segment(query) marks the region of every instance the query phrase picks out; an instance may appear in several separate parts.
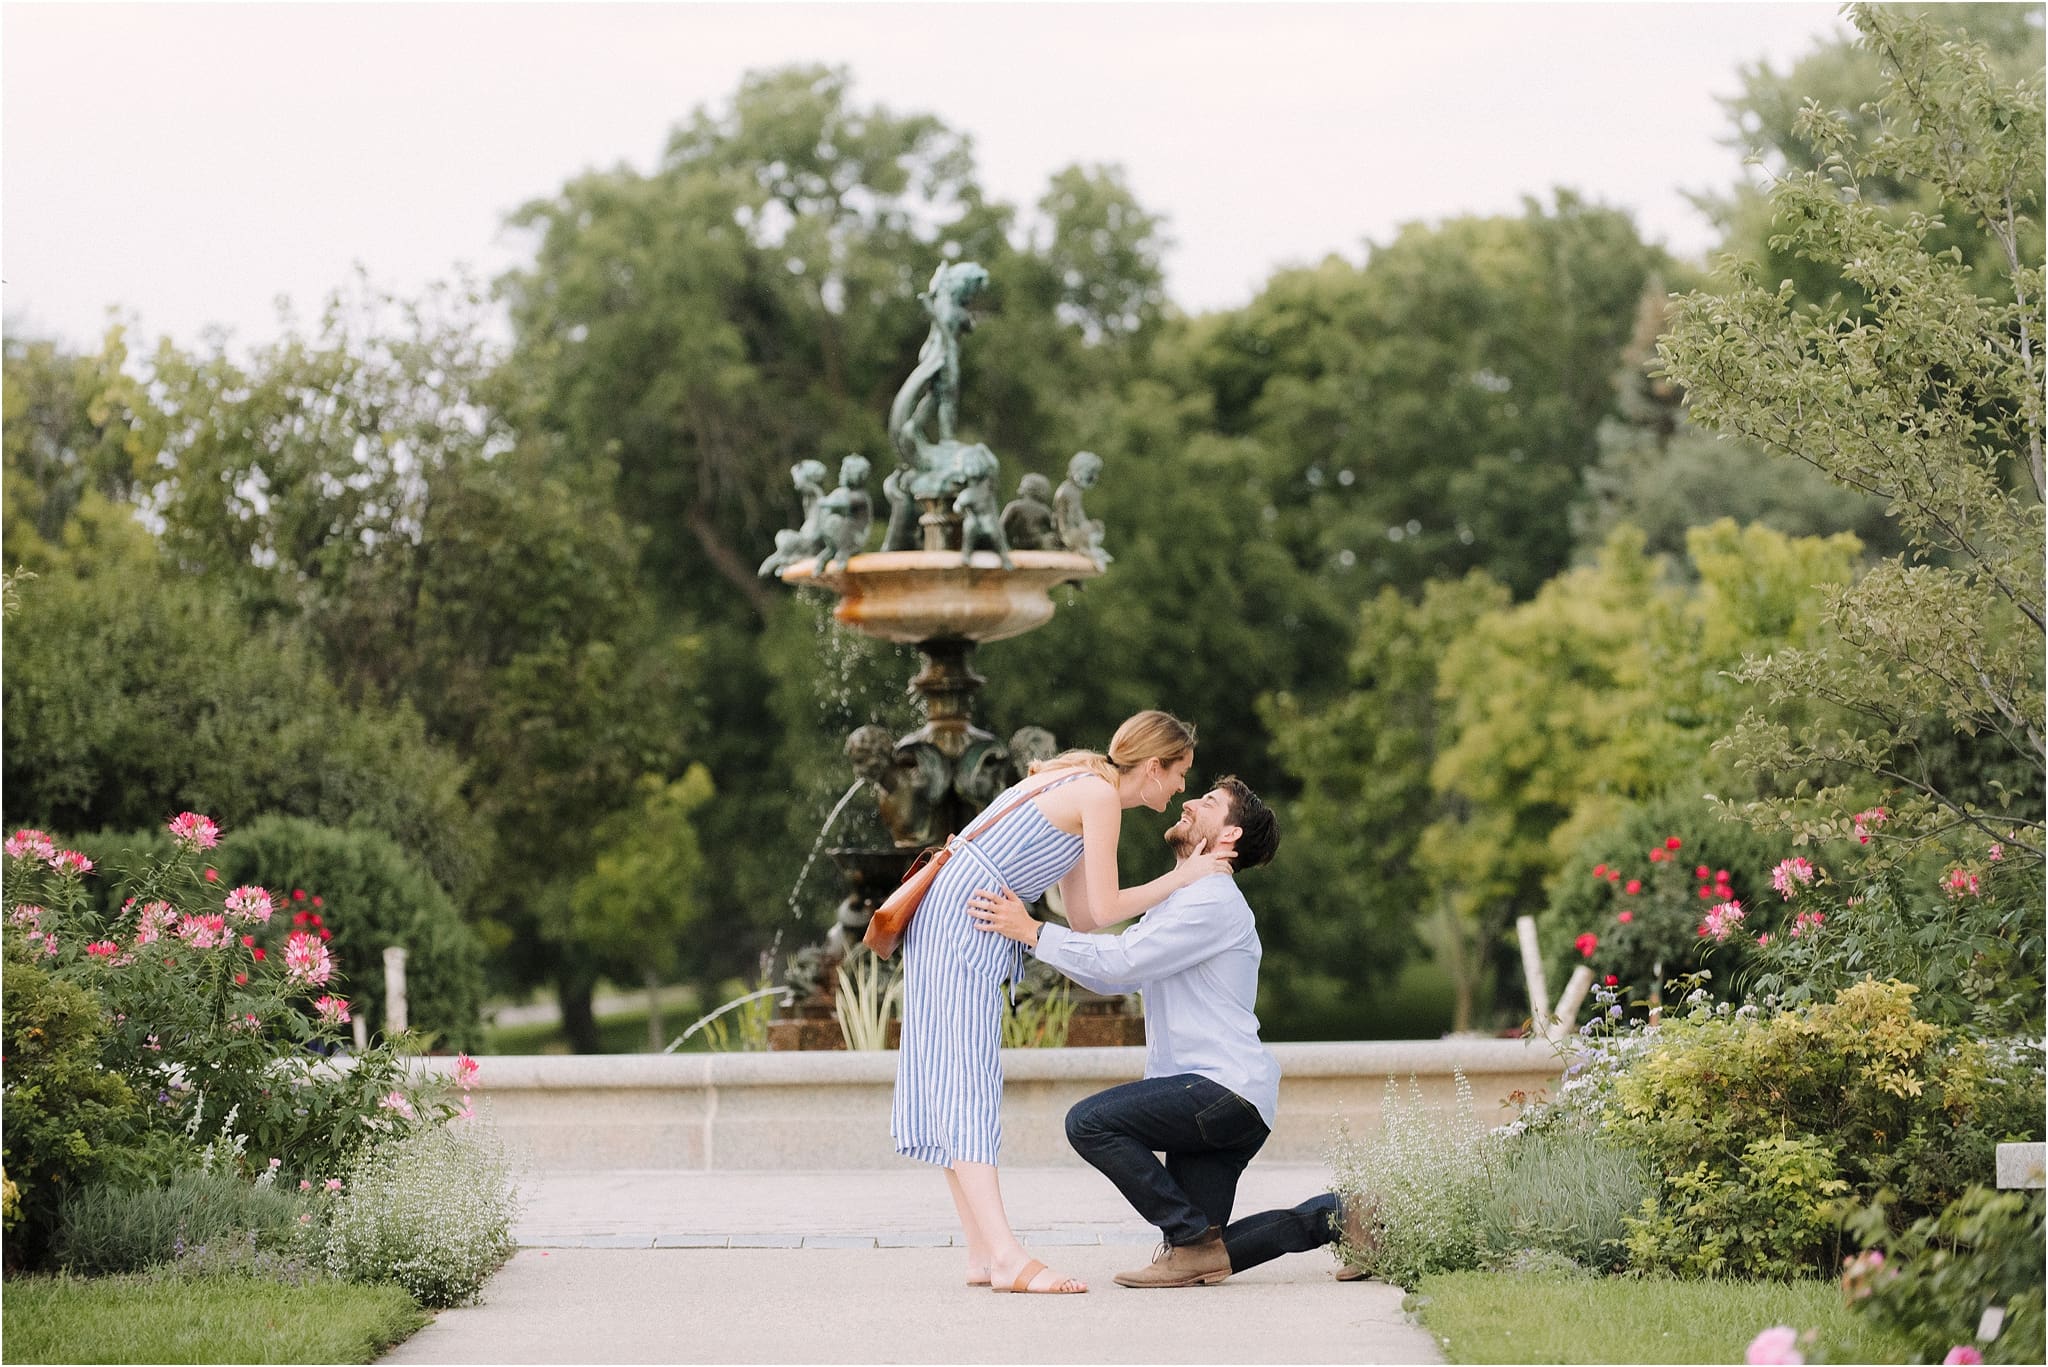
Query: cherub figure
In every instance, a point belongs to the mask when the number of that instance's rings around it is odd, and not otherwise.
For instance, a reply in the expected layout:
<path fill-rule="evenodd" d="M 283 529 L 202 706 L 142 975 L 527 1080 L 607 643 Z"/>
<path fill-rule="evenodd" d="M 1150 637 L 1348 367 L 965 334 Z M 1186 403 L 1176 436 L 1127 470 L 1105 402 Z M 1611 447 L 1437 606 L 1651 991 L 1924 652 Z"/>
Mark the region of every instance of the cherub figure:
<path fill-rule="evenodd" d="M 1052 503 L 1053 493 L 1051 482 L 1044 475 L 1033 472 L 1025 474 L 1019 482 L 1017 497 L 1003 508 L 1001 519 L 1003 532 L 1011 548 L 1018 550 L 1057 549 Z"/>
<path fill-rule="evenodd" d="M 885 728 L 870 723 L 850 733 L 844 749 L 857 775 L 873 787 L 881 817 L 898 847 L 931 845 L 943 841 L 941 803 L 952 778 L 950 763 L 937 747 L 927 742 L 900 745 Z"/>
<path fill-rule="evenodd" d="M 953 478 L 961 487 L 952 509 L 962 517 L 962 564 L 969 564 L 977 544 L 983 544 L 996 552 L 1004 569 L 1014 568 L 1000 518 L 995 482 L 998 461 L 985 445 L 961 447 L 954 459 Z"/>
<path fill-rule="evenodd" d="M 1112 558 L 1102 547 L 1103 523 L 1087 518 L 1082 503 L 1083 491 L 1094 486 L 1102 470 L 1102 459 L 1091 451 L 1079 451 L 1069 461 L 1067 478 L 1058 488 L 1054 502 L 1055 519 L 1061 543 L 1067 550 L 1089 555 L 1099 568 L 1105 568 Z"/>
<path fill-rule="evenodd" d="M 801 560 L 821 553 L 827 548 L 818 531 L 818 506 L 824 494 L 823 485 L 828 473 L 823 462 L 808 458 L 791 467 L 792 480 L 801 500 L 803 516 L 797 529 L 776 532 L 776 550 L 762 564 L 758 572 L 761 577 L 768 577 Z"/>
<path fill-rule="evenodd" d="M 865 486 L 870 474 L 870 462 L 860 454 L 849 454 L 841 463 L 839 486 L 819 500 L 817 507 L 817 534 L 822 546 L 818 573 L 822 575 L 832 569 L 835 562 L 843 570 L 852 556 L 865 547 L 872 521 L 872 505 Z"/>

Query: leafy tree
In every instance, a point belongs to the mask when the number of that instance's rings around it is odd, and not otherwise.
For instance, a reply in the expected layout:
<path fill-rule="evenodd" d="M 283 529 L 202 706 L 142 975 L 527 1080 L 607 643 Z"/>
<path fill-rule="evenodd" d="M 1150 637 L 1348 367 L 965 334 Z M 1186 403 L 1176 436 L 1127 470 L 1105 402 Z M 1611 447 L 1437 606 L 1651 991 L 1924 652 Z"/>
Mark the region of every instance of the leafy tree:
<path fill-rule="evenodd" d="M 692 765 L 683 778 L 669 784 L 649 775 L 639 782 L 641 804 L 613 816 L 598 833 L 600 850 L 590 871 L 577 881 L 569 896 L 576 935 L 599 955 L 606 973 L 619 982 L 638 976 L 649 990 L 649 1049 L 658 1051 L 666 1042 L 656 989 L 676 976 L 685 960 L 684 946 L 701 940 L 703 926 L 697 890 L 705 880 L 706 864 L 691 816 L 713 797 L 709 772 L 701 765 Z"/>
<path fill-rule="evenodd" d="M 287 627 L 252 630 L 231 604 L 194 582 L 147 562 L 104 566 L 90 577 L 56 573 L 33 581 L 9 622 L 5 690 L 5 821 L 71 831 L 155 827 L 167 811 L 202 810 L 232 828 L 270 811 L 302 816 L 327 826 L 377 829 L 422 858 L 445 883 L 462 884 L 481 862 L 483 838 L 461 796 L 463 770 L 456 756 L 432 742 L 410 706 L 349 702 L 331 680 L 308 642 Z"/>
<path fill-rule="evenodd" d="M 1285 866 L 1304 872 L 1286 885 L 1293 898 L 1260 905 L 1270 979 L 1287 987 L 1271 993 L 1261 1012 L 1277 1033 L 1294 1031 L 1303 1017 L 1327 1022 L 1320 1036 L 1346 1038 L 1367 994 L 1391 981 L 1419 939 L 1433 943 L 1454 980 L 1454 1029 L 1470 1029 L 1479 984 L 1450 901 L 1431 882 L 1416 856 L 1424 829 L 1449 811 L 1429 783 L 1440 740 L 1439 669 L 1447 650 L 1482 618 L 1508 607 L 1507 590 L 1476 570 L 1459 581 L 1430 581 L 1414 604 L 1389 587 L 1360 607 L 1343 692 L 1321 707 L 1284 690 L 1262 698 L 1260 709 L 1280 760 L 1301 792 L 1284 810 Z"/>
<path fill-rule="evenodd" d="M 1698 430 L 1685 413 L 1681 387 L 1657 374 L 1656 342 L 1673 315 L 1674 303 L 1660 275 L 1646 283 L 1633 332 L 1615 373 L 1617 413 L 1601 422 L 1597 435 L 1599 459 L 1585 471 L 1585 496 L 1573 513 L 1581 557 L 1590 558 L 1618 525 L 1628 524 L 1644 531 L 1646 550 L 1682 566 L 1688 529 L 1728 517 L 1743 525 L 1758 523 L 1793 536 L 1822 536 L 1841 531 L 1854 533 L 1872 556 L 1892 553 L 1904 548 L 1879 499 L 1833 484 L 1808 466 L 1778 460 L 1753 446 Z"/>
<path fill-rule="evenodd" d="M 1530 201 L 1520 218 L 1456 218 L 1434 226 L 1410 224 L 1356 268 L 1334 257 L 1312 269 L 1283 272 L 1244 311 L 1202 319 L 1191 328 L 1182 363 L 1194 385 L 1208 392 L 1219 431 L 1258 438 L 1271 454 L 1272 535 L 1300 561 L 1347 595 L 1361 597 L 1388 583 L 1412 593 L 1425 581 L 1483 568 L 1523 597 L 1568 562 L 1572 543 L 1568 511 L 1595 451 L 1594 432 L 1615 401 L 1607 379 L 1629 334 L 1644 281 L 1664 259 L 1641 241 L 1627 216 L 1560 191 L 1550 207 Z"/>
<path fill-rule="evenodd" d="M 1881 135 L 1884 119 L 1876 102 L 1885 76 L 1879 54 L 1868 44 L 1849 38 L 1819 45 L 1781 74 L 1765 61 L 1742 69 L 1740 94 L 1723 101 L 1734 127 L 1728 143 L 1757 156 L 1769 178 L 1816 171 L 1833 152 L 1805 123 L 1805 106 L 1810 102 L 1835 112 L 1840 133 L 1859 154 L 1870 152 Z M 1999 246 L 1966 204 L 1944 201 L 1940 187 L 1898 168 L 1870 164 L 1859 177 L 1858 193 L 1896 219 L 1912 213 L 1928 219 L 1924 242 L 1932 253 L 1955 249 L 1976 289 L 2003 297 L 2005 271 Z M 1830 263 L 1775 239 L 1773 199 L 1767 190 L 1746 184 L 1727 194 L 1699 196 L 1698 201 L 1723 227 L 1727 248 L 1757 262 L 1768 280 L 1793 280 L 1800 298 L 1818 303 L 1837 293 L 1860 300 L 1862 284 Z M 1917 18 L 1952 40 L 1976 42 L 1997 78 L 2009 82 L 2033 75 L 2041 66 L 2044 9 L 2040 4 L 1959 3 L 1873 6 L 1880 15 Z M 2039 224 L 2030 229 L 2039 256 Z"/>
<path fill-rule="evenodd" d="M 1856 282 L 1862 302 L 1803 303 L 1789 286 L 1769 287 L 1754 267 L 1735 262 L 1719 290 L 1688 295 L 1661 352 L 1700 424 L 1817 468 L 1834 481 L 1884 498 L 1911 549 L 1830 596 L 1826 647 L 1758 655 L 1741 671 L 1771 705 L 1817 698 L 1846 716 L 1791 723 L 1755 710 L 1731 736 L 1730 750 L 1749 771 L 1811 775 L 1813 790 L 1748 805 L 1749 816 L 1806 840 L 1847 837 L 1849 808 L 1874 780 L 1891 794 L 1896 848 L 1960 838 L 1997 840 L 2039 870 L 2043 742 L 2041 248 L 2043 117 L 2039 71 L 2014 83 L 2000 79 L 1983 46 L 1950 41 L 1927 21 L 1860 6 L 1851 17 L 1887 73 L 1865 148 L 1842 118 L 1809 106 L 1799 128 L 1824 155 L 1821 168 L 1780 178 L 1770 191 L 1780 245 Z M 1878 174 L 1917 185 L 1966 214 L 1996 249 L 1986 258 L 2003 283 L 1991 292 L 1956 254 L 1930 241 L 1939 224 L 1924 214 L 1890 215 L 1861 192 L 1865 179 Z"/>

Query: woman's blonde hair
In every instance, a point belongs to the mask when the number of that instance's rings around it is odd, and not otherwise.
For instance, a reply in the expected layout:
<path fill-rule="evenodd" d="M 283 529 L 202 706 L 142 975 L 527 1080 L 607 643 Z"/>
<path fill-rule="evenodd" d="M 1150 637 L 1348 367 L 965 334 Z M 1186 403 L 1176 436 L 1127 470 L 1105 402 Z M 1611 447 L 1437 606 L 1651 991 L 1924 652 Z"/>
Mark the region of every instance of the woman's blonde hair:
<path fill-rule="evenodd" d="M 1050 759 L 1033 762 L 1028 770 L 1032 774 L 1075 768 L 1087 769 L 1113 785 L 1120 774 L 1152 758 L 1169 765 L 1191 754 L 1195 745 L 1195 727 L 1159 710 L 1146 710 L 1134 715 L 1121 724 L 1113 736 L 1107 754 L 1085 750 L 1068 750 Z"/>

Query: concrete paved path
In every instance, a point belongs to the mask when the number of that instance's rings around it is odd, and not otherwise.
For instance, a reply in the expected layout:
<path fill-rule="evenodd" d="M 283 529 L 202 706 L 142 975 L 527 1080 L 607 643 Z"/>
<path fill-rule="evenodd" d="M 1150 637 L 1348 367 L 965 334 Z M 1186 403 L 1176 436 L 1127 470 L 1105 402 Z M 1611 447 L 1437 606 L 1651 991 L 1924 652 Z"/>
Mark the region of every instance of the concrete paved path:
<path fill-rule="evenodd" d="M 1328 1251 L 1291 1255 L 1212 1287 L 1144 1292 L 1114 1286 L 1113 1273 L 1149 1262 L 1157 1239 L 1098 1173 L 1080 1168 L 1003 1170 L 1006 1204 L 1025 1244 L 1058 1270 L 1089 1282 L 1090 1294 L 1067 1297 L 1004 1296 L 966 1287 L 945 1184 L 932 1170 L 834 1172 L 554 1172 L 535 1177 L 517 1233 L 522 1249 L 485 1289 L 481 1304 L 448 1311 L 381 1361 L 389 1363 L 1004 1362 L 1024 1363 L 1441 1362 L 1432 1340 L 1402 1314 L 1400 1289 L 1375 1282 L 1336 1283 Z M 1297 1202 L 1319 1191 L 1328 1174 L 1320 1167 L 1253 1164 L 1240 1187 L 1239 1214 Z"/>

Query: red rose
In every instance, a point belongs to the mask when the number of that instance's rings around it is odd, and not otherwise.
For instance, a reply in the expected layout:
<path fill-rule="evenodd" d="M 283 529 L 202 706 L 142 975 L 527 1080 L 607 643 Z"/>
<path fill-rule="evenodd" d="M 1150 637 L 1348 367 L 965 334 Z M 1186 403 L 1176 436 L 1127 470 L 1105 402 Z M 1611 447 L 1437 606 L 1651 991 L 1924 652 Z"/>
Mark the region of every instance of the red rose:
<path fill-rule="evenodd" d="M 1676 835 L 1667 838 L 1665 845 L 1665 849 L 1675 851 L 1682 847 L 1682 840 Z"/>
<path fill-rule="evenodd" d="M 293 902 L 304 902 L 308 896 L 303 889 L 294 889 L 291 895 Z"/>
<path fill-rule="evenodd" d="M 1704 881 L 1710 877 L 1710 871 L 1706 865 L 1699 865 L 1696 870 L 1696 877 L 1700 880 Z"/>
<path fill-rule="evenodd" d="M 1594 865 L 1593 872 L 1595 877 L 1604 878 L 1608 872 L 1607 867 L 1604 863 Z"/>
<path fill-rule="evenodd" d="M 1617 918 L 1619 922 L 1626 924 L 1632 922 L 1633 915 L 1632 911 L 1624 910 L 1619 913 Z"/>
<path fill-rule="evenodd" d="M 1604 979 L 1604 985 L 1610 987 L 1614 987 L 1618 985 L 1618 977 L 1613 974 L 1607 974 Z"/>
<path fill-rule="evenodd" d="M 1575 946 L 1582 956 L 1590 958 L 1597 948 L 1598 942 L 1597 937 L 1590 932 L 1580 934 L 1574 941 Z"/>
<path fill-rule="evenodd" d="M 252 949 L 253 957 L 258 961 L 263 961 L 266 957 L 266 953 L 265 949 L 259 946 Z"/>
<path fill-rule="evenodd" d="M 1624 890 L 1626 894 L 1635 895 L 1640 893 L 1642 885 L 1640 880 L 1632 879 L 1626 883 Z"/>

